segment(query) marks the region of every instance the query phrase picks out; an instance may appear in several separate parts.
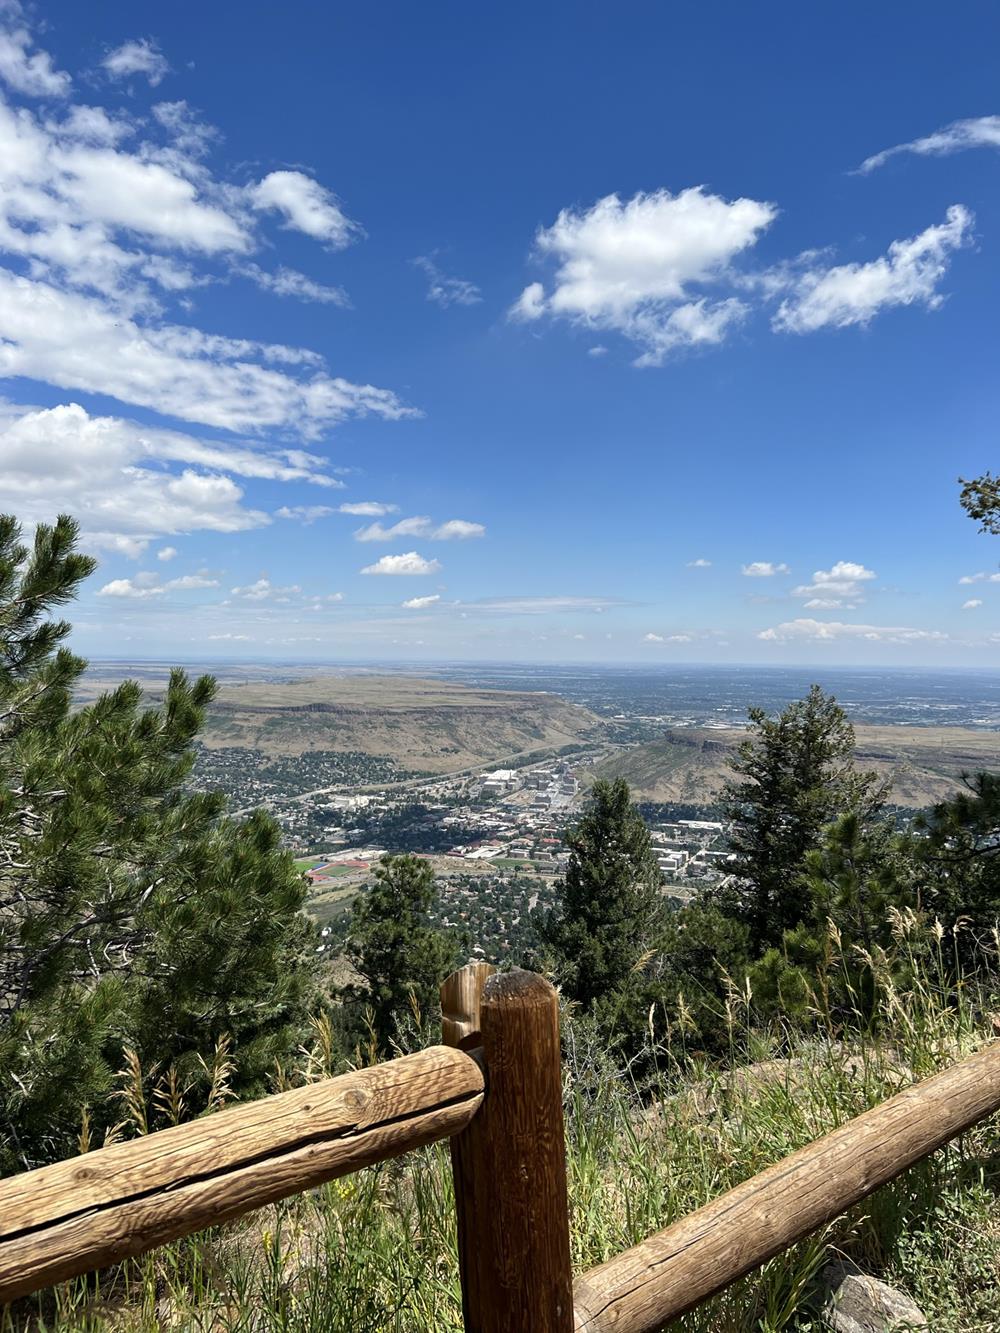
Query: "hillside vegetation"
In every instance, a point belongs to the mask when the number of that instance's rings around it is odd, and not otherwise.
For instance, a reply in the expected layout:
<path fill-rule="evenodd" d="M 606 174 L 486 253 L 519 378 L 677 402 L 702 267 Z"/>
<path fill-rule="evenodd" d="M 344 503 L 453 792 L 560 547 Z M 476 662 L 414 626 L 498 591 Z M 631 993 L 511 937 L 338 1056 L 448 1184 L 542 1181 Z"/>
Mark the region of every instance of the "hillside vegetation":
<path fill-rule="evenodd" d="M 313 750 L 352 750 L 397 760 L 411 771 L 447 772 L 515 754 L 573 744 L 601 727 L 598 719 L 585 709 L 550 694 L 481 690 L 446 682 L 405 677 L 327 676 L 285 684 L 256 684 L 223 687 L 210 707 L 202 742 L 209 748 L 240 746 L 258 749 L 269 755 L 297 755 Z"/>
<path fill-rule="evenodd" d="M 856 725 L 856 762 L 891 780 L 893 803 L 919 809 L 951 797 L 961 785 L 961 774 L 995 766 L 1000 755 L 1000 737 L 997 733 L 969 728 Z M 593 778 L 625 778 L 637 799 L 664 802 L 708 803 L 717 798 L 731 774 L 730 762 L 745 734 L 745 729 L 688 728 L 667 730 L 661 738 L 610 757 L 595 768 Z"/>

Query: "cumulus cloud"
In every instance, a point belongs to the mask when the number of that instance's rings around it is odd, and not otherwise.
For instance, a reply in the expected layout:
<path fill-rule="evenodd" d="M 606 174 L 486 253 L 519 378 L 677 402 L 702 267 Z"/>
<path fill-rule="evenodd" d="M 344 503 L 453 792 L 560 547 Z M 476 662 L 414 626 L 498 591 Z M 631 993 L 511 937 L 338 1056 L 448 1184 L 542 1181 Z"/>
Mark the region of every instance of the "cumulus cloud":
<path fill-rule="evenodd" d="M 17 406 L 0 400 L 0 502 L 31 522 L 50 520 L 59 510 L 70 510 L 81 520 L 88 544 L 134 556 L 153 538 L 197 531 L 236 532 L 270 524 L 270 515 L 246 505 L 243 487 L 235 478 L 250 478 L 278 482 L 304 482 L 326 488 L 342 485 L 326 471 L 326 460 L 303 450 L 257 448 L 238 442 L 204 440 L 182 432 L 146 426 L 118 417 L 92 416 L 78 403 L 43 409 Z M 173 545 L 163 549 L 176 555 Z"/>
<path fill-rule="evenodd" d="M 127 578 L 120 578 L 109 582 L 99 589 L 97 596 L 119 598 L 142 599 L 163 595 L 163 588 L 157 584 L 147 585 L 141 585 L 135 580 Z"/>
<path fill-rule="evenodd" d="M 401 604 L 404 609 L 418 610 L 427 608 L 440 601 L 440 594 L 435 594 L 427 596 L 411 598 L 405 601 Z"/>
<path fill-rule="evenodd" d="M 855 605 L 863 600 L 863 585 L 878 577 L 875 572 L 856 562 L 839 561 L 829 570 L 814 571 L 812 583 L 795 587 L 792 591 L 793 596 L 807 599 L 805 605 L 807 609 L 835 609 Z"/>
<path fill-rule="evenodd" d="M 335 195 L 314 179 L 301 171 L 279 170 L 268 174 L 250 190 L 249 195 L 253 208 L 264 211 L 275 211 L 282 216 L 286 227 L 303 233 L 335 249 L 344 248 L 362 234 L 362 229 L 344 214 Z"/>
<path fill-rule="evenodd" d="M 138 74 L 144 76 L 152 87 L 158 86 L 170 70 L 170 66 L 155 42 L 150 38 L 129 39 L 108 53 L 101 63 L 108 76 L 115 80 L 126 79 Z"/>
<path fill-rule="evenodd" d="M 365 575 L 410 576 L 422 576 L 437 573 L 442 567 L 436 559 L 429 560 L 412 551 L 401 555 L 386 555 L 371 565 L 364 567 L 360 572 Z"/>
<path fill-rule="evenodd" d="M 161 548 L 157 553 L 157 558 L 162 562 L 168 562 L 176 557 L 178 553 L 177 548 L 168 545 Z"/>
<path fill-rule="evenodd" d="M 442 271 L 431 256 L 423 256 L 413 259 L 413 264 L 425 273 L 429 280 L 427 299 L 444 308 L 454 305 L 468 306 L 481 302 L 482 296 L 479 288 L 473 283 L 466 280 L 449 276 Z"/>
<path fill-rule="evenodd" d="M 945 156 L 970 149 L 986 147 L 1000 150 L 1000 116 L 993 115 L 974 118 L 960 119 L 926 136 L 885 149 L 867 158 L 858 169 L 860 173 L 866 174 L 882 166 L 888 159 L 901 154 L 914 154 L 924 156 Z"/>
<path fill-rule="evenodd" d="M 983 582 L 1000 583 L 1000 572 L 989 572 L 981 571 L 971 575 L 962 576 L 959 580 L 959 585 L 969 585 Z"/>
<path fill-rule="evenodd" d="M 866 263 L 850 263 L 836 266 L 808 268 L 787 278 L 791 293 L 782 301 L 771 323 L 775 330 L 803 334 L 827 327 L 841 328 L 856 325 L 866 326 L 879 312 L 894 307 L 918 304 L 934 310 L 944 301 L 937 288 L 947 272 L 951 254 L 971 242 L 974 214 L 959 204 L 948 208 L 945 222 L 928 228 L 913 238 L 892 242 L 886 255 Z"/>
<path fill-rule="evenodd" d="M 775 563 L 768 561 L 756 561 L 742 566 L 742 574 L 747 577 L 759 578 L 772 577 L 781 574 L 786 574 L 790 572 L 790 567 L 785 563 Z"/>
<path fill-rule="evenodd" d="M 398 505 L 372 501 L 348 502 L 340 505 L 338 512 L 354 516 L 371 517 L 378 517 L 387 515 L 398 511 Z"/>
<path fill-rule="evenodd" d="M 612 193 L 585 210 L 563 209 L 551 227 L 540 229 L 534 246 L 539 257 L 557 264 L 550 292 L 540 281 L 528 285 L 510 311 L 512 318 L 534 321 L 547 314 L 587 327 L 617 330 L 640 347 L 639 365 L 659 365 L 674 348 L 719 343 L 746 314 L 746 306 L 733 295 L 717 300 L 696 289 L 716 286 L 728 276 L 735 258 L 753 246 L 778 214 L 774 205 L 744 198 L 729 201 L 698 186 L 673 195 L 665 189 L 636 195 L 624 201 Z"/>
<path fill-rule="evenodd" d="M 700 569 L 712 567 L 712 562 L 704 558 L 697 558 L 686 563 L 686 567 L 689 568 Z"/>
<path fill-rule="evenodd" d="M 882 642 L 905 643 L 920 641 L 940 642 L 949 638 L 945 633 L 906 627 L 890 627 L 838 622 L 822 622 L 814 619 L 799 618 L 759 632 L 757 638 L 767 641 L 784 642 L 799 640 L 829 641 L 839 639 L 857 639 Z"/>
<path fill-rule="evenodd" d="M 974 598 L 965 601 L 962 605 L 962 610 L 970 610 L 975 609 L 983 605 L 983 600 Z"/>
<path fill-rule="evenodd" d="M 643 638 L 643 642 L 652 643 L 662 643 L 665 641 L 663 636 L 657 634 L 652 632 L 647 632 Z"/>

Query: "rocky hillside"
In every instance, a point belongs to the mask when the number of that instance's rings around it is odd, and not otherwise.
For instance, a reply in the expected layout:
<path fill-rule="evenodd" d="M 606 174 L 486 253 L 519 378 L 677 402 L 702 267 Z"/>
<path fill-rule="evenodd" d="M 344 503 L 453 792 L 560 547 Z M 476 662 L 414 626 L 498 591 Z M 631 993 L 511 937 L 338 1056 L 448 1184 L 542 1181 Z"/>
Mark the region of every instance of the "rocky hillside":
<path fill-rule="evenodd" d="M 962 771 L 1000 767 L 1000 736 L 993 732 L 961 728 L 934 727 L 857 726 L 858 764 L 892 778 L 894 803 L 918 808 L 949 797 L 960 784 Z M 604 760 L 594 771 L 594 777 L 625 776 L 638 800 L 698 802 L 712 801 L 729 775 L 729 759 L 744 734 L 742 729 L 723 730 L 694 728 L 666 730 L 662 738 Z"/>

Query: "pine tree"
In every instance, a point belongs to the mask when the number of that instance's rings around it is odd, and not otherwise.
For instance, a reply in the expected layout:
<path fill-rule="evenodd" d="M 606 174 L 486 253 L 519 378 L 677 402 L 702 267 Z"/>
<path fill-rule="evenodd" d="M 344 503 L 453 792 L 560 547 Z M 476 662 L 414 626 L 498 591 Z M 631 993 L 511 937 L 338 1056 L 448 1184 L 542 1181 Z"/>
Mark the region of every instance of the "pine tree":
<path fill-rule="evenodd" d="M 854 763 L 855 732 L 836 700 L 814 685 L 805 699 L 792 703 L 775 719 L 758 707 L 749 711 L 750 729 L 731 766 L 737 778 L 726 785 L 721 804 L 730 823 L 729 845 L 734 858 L 728 885 L 710 896 L 749 927 L 751 947 L 756 954 L 780 943 L 784 932 L 813 917 L 813 904 L 805 871 L 807 854 L 821 846 L 824 827 L 843 814 L 855 815 L 864 826 L 884 803 L 887 787 L 873 772 L 857 770 Z"/>
<path fill-rule="evenodd" d="M 38 528 L 29 553 L 13 517 L 0 517 L 0 1171 L 16 1169 L 69 1152 L 86 1105 L 95 1133 L 119 1116 L 110 1095 L 127 1047 L 133 1048 L 145 1070 L 173 1065 L 197 1110 L 199 1074 L 223 1036 L 233 1044 L 235 1091 L 260 1092 L 275 1057 L 294 1047 L 313 994 L 310 928 L 301 914 L 305 886 L 270 819 L 258 813 L 242 824 L 224 816 L 221 794 L 185 792 L 195 758 L 193 743 L 216 686 L 208 676 L 191 683 L 182 671 L 173 671 L 161 708 L 145 708 L 140 685 L 130 680 L 85 707 L 72 709 L 72 694 L 86 664 L 63 646 L 71 626 L 48 618 L 51 608 L 70 600 L 95 563 L 74 550 L 78 527 L 68 517 Z"/>
<path fill-rule="evenodd" d="M 378 1049 L 385 1054 L 404 1016 L 416 1008 L 422 1017 L 436 1010 L 440 983 L 457 966 L 459 941 L 455 932 L 436 928 L 430 922 L 437 895 L 433 871 L 428 861 L 409 854 L 384 856 L 376 869 L 374 885 L 354 902 L 346 954 L 363 983 L 345 988 L 344 999 L 370 1008 Z"/>
<path fill-rule="evenodd" d="M 629 787 L 623 779 L 595 782 L 583 817 L 564 835 L 570 854 L 565 878 L 556 885 L 558 903 L 539 924 L 539 937 L 551 955 L 552 967 L 564 993 L 587 1011 L 624 986 L 646 952 L 654 945 L 663 921 L 661 877 L 647 827 L 631 799 Z"/>

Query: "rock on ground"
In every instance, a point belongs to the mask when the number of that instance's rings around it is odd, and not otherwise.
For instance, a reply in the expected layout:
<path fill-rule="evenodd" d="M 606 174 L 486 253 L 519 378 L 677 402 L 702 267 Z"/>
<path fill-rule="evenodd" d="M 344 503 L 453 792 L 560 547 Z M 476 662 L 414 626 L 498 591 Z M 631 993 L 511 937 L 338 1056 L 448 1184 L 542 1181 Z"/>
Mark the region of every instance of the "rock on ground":
<path fill-rule="evenodd" d="M 827 1265 L 820 1277 L 821 1325 L 832 1333 L 907 1333 L 929 1328 L 926 1317 L 909 1296 L 881 1281 L 866 1275 L 854 1265 L 844 1260 Z"/>

